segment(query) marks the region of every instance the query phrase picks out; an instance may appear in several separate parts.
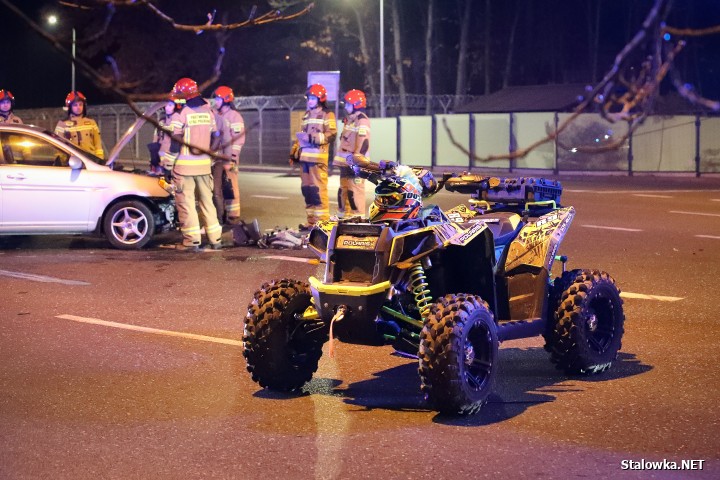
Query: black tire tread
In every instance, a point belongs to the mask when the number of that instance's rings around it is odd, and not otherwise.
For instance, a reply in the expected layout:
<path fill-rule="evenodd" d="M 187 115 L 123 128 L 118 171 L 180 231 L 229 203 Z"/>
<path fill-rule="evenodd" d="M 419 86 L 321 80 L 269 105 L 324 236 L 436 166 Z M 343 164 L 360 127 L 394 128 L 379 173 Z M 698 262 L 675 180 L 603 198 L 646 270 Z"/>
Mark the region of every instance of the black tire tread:
<path fill-rule="evenodd" d="M 546 336 L 547 348 L 551 353 L 550 361 L 559 368 L 570 374 L 593 374 L 600 373 L 610 368 L 612 361 L 617 358 L 617 353 L 621 349 L 624 330 L 624 316 L 620 291 L 612 277 L 606 272 L 598 270 L 583 270 L 577 272 L 568 286 L 565 282 L 565 287 L 561 294 L 555 315 L 554 329 L 550 335 Z M 591 291 L 596 288 L 604 288 L 613 295 L 618 308 L 613 319 L 614 330 L 610 349 L 601 355 L 590 353 L 580 345 L 582 341 L 580 329 L 583 320 L 581 312 Z"/>
<path fill-rule="evenodd" d="M 306 359 L 302 363 L 294 362 L 286 352 L 275 351 L 278 347 L 278 338 L 282 335 L 289 337 L 283 330 L 289 328 L 283 314 L 289 303 L 300 295 L 310 295 L 309 285 L 302 281 L 282 279 L 263 283 L 259 290 L 254 293 L 253 298 L 247 308 L 247 314 L 244 321 L 243 346 L 243 354 L 247 363 L 247 369 L 253 378 L 261 387 L 279 391 L 292 392 L 298 391 L 304 384 L 310 380 L 317 369 L 322 353 L 322 345 L 326 339 L 321 337 L 307 344 Z M 284 347 L 288 347 L 286 339 Z"/>
<path fill-rule="evenodd" d="M 464 361 L 457 345 L 461 339 L 459 335 L 473 313 L 484 309 L 492 322 L 492 315 L 487 304 L 478 296 L 465 294 L 447 295 L 437 300 L 433 305 L 420 335 L 419 358 L 419 373 L 421 380 L 421 389 L 430 403 L 444 413 L 457 414 L 472 414 L 477 412 L 485 402 L 490 391 L 482 398 L 469 399 L 464 389 L 459 364 Z M 492 388 L 492 378 L 489 386 Z"/>

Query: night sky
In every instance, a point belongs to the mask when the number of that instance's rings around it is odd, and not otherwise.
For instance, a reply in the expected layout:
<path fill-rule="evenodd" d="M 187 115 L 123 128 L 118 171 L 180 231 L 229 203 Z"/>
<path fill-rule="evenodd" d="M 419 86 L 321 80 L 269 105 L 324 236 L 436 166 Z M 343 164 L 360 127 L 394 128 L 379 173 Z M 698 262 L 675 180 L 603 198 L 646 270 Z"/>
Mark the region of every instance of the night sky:
<path fill-rule="evenodd" d="M 356 63 L 358 44 L 349 2 L 341 0 L 317 0 L 313 12 L 296 20 L 234 31 L 228 39 L 225 63 L 219 84 L 231 85 L 238 95 L 271 95 L 303 93 L 307 70 L 340 70 L 344 85 L 362 89 L 368 75 L 377 75 L 378 0 L 365 0 L 364 27 L 372 58 L 367 68 Z M 53 11 L 61 17 L 61 24 L 53 29 L 69 48 L 70 24 L 78 30 L 78 54 L 106 75 L 110 73 L 103 58 L 109 54 L 118 61 L 124 80 L 137 82 L 136 92 L 167 92 L 181 76 L 190 76 L 201 82 L 210 76 L 217 48 L 216 38 L 210 34 L 197 35 L 174 31 L 145 10 L 120 7 L 104 38 L 89 45 L 82 40 L 95 32 L 103 16 L 101 10 L 93 13 L 65 7 L 48 0 L 8 0 L 22 9 L 30 18 L 46 27 L 46 17 Z M 491 92 L 501 88 L 507 55 L 508 31 L 518 11 L 518 25 L 509 84 L 593 83 L 588 62 L 589 7 L 600 0 L 492 0 Z M 0 48 L 3 53 L 0 87 L 11 90 L 16 98 L 16 108 L 59 107 L 70 89 L 70 62 L 0 2 L 3 31 Z M 406 92 L 424 94 L 424 18 L 427 2 L 423 0 L 385 0 L 386 62 L 392 69 L 393 43 L 390 2 L 397 1 L 400 9 Z M 635 33 L 654 1 L 650 0 L 601 0 L 598 76 L 605 72 L 629 37 Z M 436 0 L 433 94 L 454 94 L 457 57 L 458 1 Z M 685 80 L 706 97 L 720 98 L 720 35 L 691 40 L 675 64 Z M 261 13 L 270 9 L 264 0 L 159 0 L 154 3 L 183 23 L 198 23 L 210 9 L 217 8 L 219 20 L 225 13 L 232 22 L 246 17 L 255 3 Z M 677 26 L 705 27 L 720 24 L 720 0 L 676 0 L 668 22 Z M 484 1 L 473 1 L 468 94 L 484 94 L 483 50 Z M 121 99 L 96 87 L 78 71 L 77 86 L 93 104 L 118 103 Z M 307 47 L 308 39 L 320 45 L 324 33 L 331 51 L 326 55 Z M 385 93 L 398 93 L 389 74 Z M 337 26 L 346 25 L 347 33 Z"/>

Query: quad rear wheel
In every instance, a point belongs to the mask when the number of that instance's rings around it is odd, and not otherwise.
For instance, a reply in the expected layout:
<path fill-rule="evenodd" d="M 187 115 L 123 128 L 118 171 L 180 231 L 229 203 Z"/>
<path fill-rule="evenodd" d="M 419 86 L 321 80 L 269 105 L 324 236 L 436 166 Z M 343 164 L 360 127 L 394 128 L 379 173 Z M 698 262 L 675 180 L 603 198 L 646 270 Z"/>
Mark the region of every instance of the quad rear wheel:
<path fill-rule="evenodd" d="M 305 282 L 283 279 L 263 284 L 255 293 L 245 318 L 243 339 L 244 349 L 243 353 L 253 380 L 265 388 L 290 392 L 299 390 L 312 376 L 317 369 L 319 360 L 322 354 L 322 345 L 328 338 L 328 332 L 321 320 L 306 313 L 313 313 L 309 286 Z"/>
<path fill-rule="evenodd" d="M 419 371 L 421 379 L 421 387 L 431 404 L 443 413 L 456 414 L 469 414 L 476 413 L 486 401 L 492 390 L 498 367 L 498 341 L 496 324 L 486 303 L 479 296 L 459 294 L 446 296 L 440 299 L 433 305 L 430 317 L 421 331 L 419 353 Z"/>
<path fill-rule="evenodd" d="M 546 334 L 546 348 L 551 354 L 551 361 L 569 374 L 592 374 L 602 372 L 610 367 L 621 347 L 621 342 L 624 331 L 624 321 L 623 302 L 614 280 L 608 273 L 596 270 L 583 270 L 570 272 L 557 280 L 563 289 L 557 301 L 557 308 L 554 315 L 554 325 Z"/>

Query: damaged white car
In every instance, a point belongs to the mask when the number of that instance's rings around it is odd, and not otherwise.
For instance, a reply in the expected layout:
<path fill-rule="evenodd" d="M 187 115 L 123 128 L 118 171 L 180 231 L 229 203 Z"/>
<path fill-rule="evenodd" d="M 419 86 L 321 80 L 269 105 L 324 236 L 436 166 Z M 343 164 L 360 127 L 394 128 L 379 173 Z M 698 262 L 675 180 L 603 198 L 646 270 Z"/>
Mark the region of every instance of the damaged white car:
<path fill-rule="evenodd" d="M 160 186 L 156 177 L 114 170 L 113 163 L 121 149 L 140 127 L 135 124 L 113 150 L 106 161 L 84 151 L 52 133 L 35 126 L 0 124 L 0 236 L 16 235 L 69 234 L 93 234 L 104 235 L 113 247 L 120 249 L 140 249 L 149 243 L 156 234 L 174 227 L 175 210 L 173 197 Z"/>

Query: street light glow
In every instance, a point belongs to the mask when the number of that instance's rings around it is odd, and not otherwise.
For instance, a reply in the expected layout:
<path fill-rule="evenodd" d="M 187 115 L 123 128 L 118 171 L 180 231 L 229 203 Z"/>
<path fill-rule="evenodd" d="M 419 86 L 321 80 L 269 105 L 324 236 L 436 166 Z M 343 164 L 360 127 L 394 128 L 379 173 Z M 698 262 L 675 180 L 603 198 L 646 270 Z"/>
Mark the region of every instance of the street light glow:
<path fill-rule="evenodd" d="M 73 26 L 71 30 L 72 35 L 71 52 L 72 59 L 71 66 L 71 91 L 76 91 L 75 82 L 75 70 L 76 48 L 76 31 Z M 50 14 L 47 18 L 47 22 L 50 26 L 54 26 L 58 24 L 59 20 L 58 16 L 54 14 Z"/>

